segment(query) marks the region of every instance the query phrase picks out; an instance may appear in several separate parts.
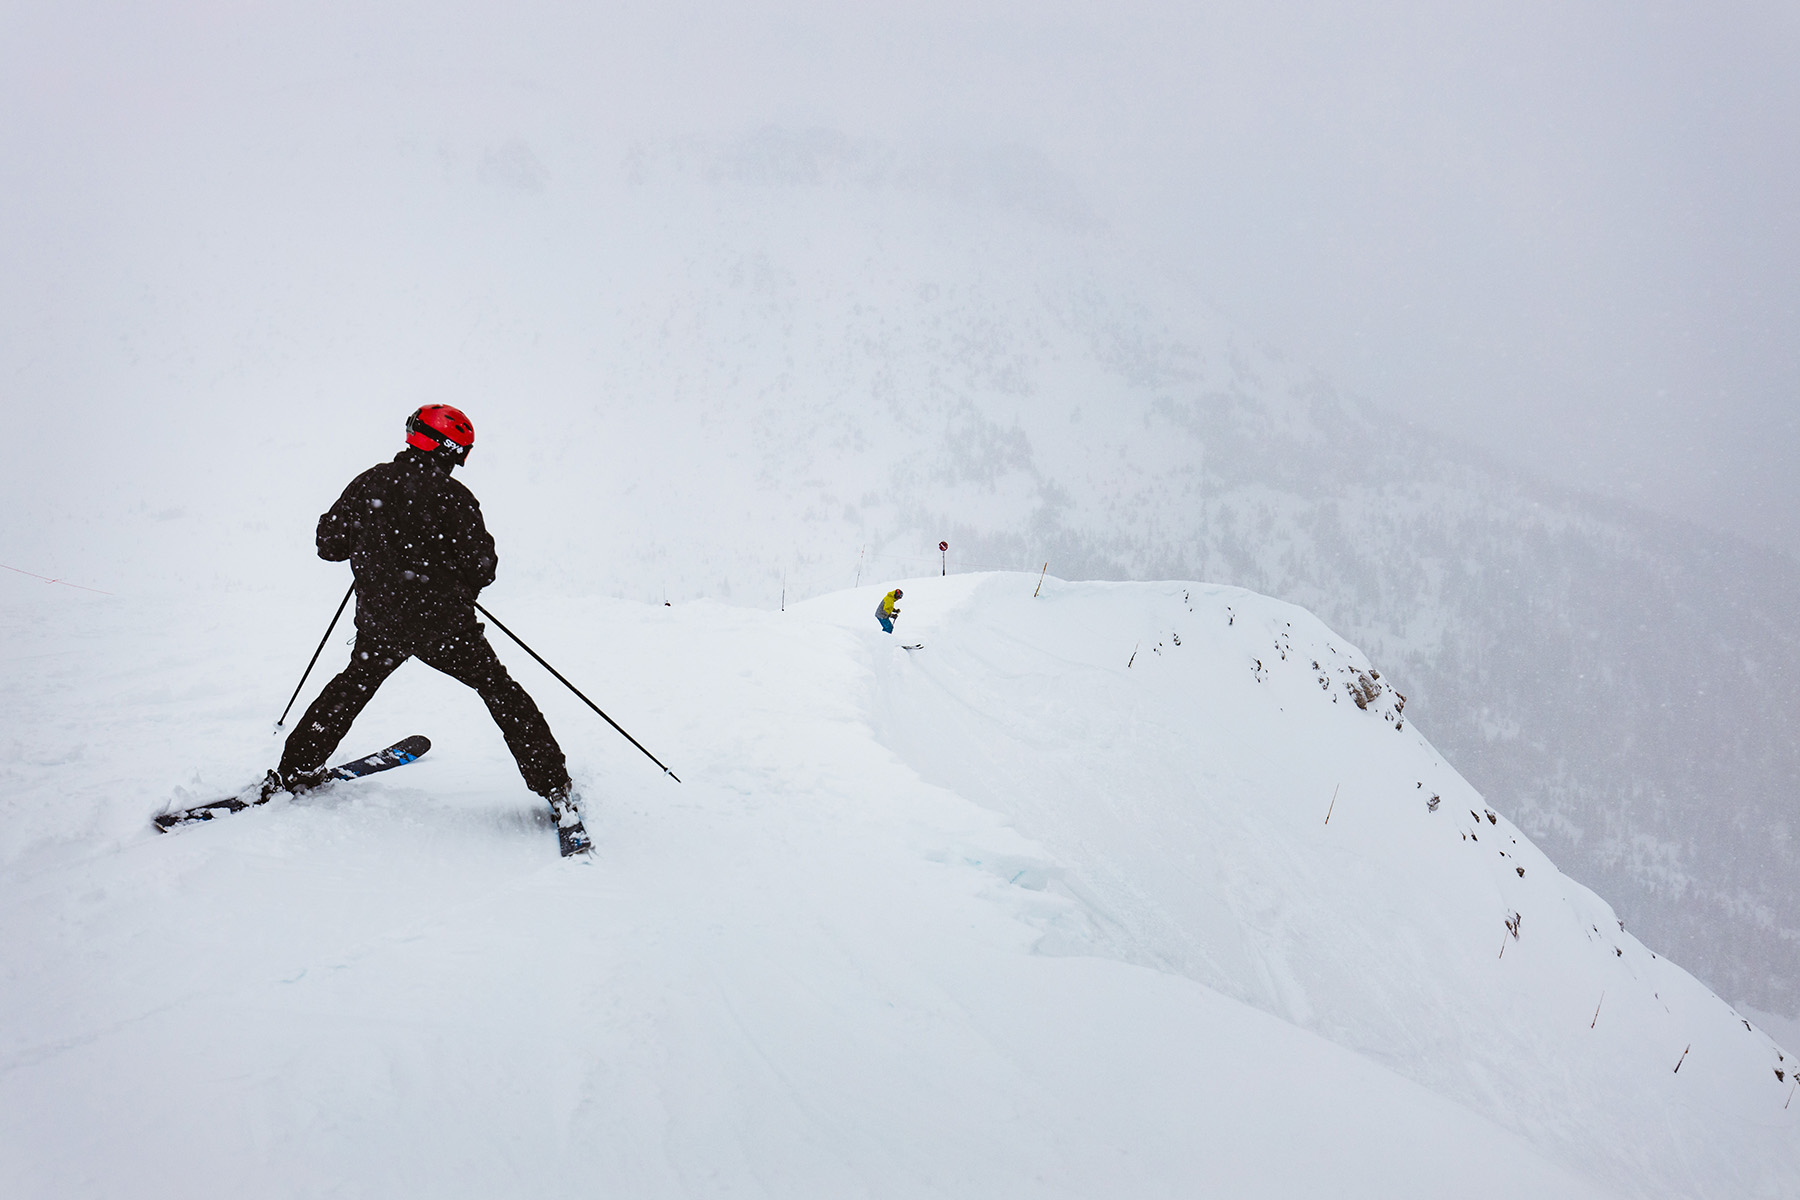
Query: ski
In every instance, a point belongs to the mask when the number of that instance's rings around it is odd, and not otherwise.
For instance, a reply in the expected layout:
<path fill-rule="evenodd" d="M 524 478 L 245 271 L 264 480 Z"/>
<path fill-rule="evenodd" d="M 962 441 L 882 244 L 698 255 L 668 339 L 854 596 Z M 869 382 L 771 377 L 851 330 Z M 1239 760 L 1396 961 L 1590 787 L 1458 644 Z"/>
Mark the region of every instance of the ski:
<path fill-rule="evenodd" d="M 305 791 L 335 781 L 357 778 L 394 768 L 416 760 L 430 749 L 430 740 L 422 735 L 412 735 L 377 753 L 321 770 Z M 183 809 L 158 814 L 152 819 L 156 828 L 163 833 L 184 826 L 207 821 L 265 803 L 278 790 L 265 784 L 260 793 L 246 800 L 244 794 Z"/>
<path fill-rule="evenodd" d="M 917 650 L 923 648 L 923 643 L 918 643 L 916 644 L 904 644 L 900 647 L 905 650 Z"/>

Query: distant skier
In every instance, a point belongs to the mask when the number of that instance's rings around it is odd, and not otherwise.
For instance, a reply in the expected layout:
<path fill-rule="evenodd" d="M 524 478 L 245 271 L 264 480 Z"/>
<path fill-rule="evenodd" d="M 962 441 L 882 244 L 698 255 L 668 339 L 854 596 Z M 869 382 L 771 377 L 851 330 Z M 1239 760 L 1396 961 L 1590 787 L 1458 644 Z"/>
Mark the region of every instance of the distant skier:
<path fill-rule="evenodd" d="M 899 614 L 897 601 L 903 597 L 903 589 L 896 588 L 885 595 L 878 605 L 875 614 L 878 621 L 885 632 L 891 634 Z"/>
<path fill-rule="evenodd" d="M 475 617 L 474 598 L 495 579 L 497 556 L 475 497 L 450 474 L 467 460 L 473 441 L 472 422 L 455 407 L 427 404 L 407 419 L 406 449 L 358 476 L 320 519 L 316 536 L 318 556 L 328 561 L 350 560 L 355 580 L 357 637 L 349 666 L 326 685 L 287 740 L 280 762 L 263 783 L 264 796 L 283 789 L 298 793 L 320 782 L 319 770 L 382 682 L 411 656 L 475 689 L 498 725 L 528 787 L 550 804 L 563 856 L 584 852 L 590 846 L 563 754 L 539 708 L 500 662 Z"/>

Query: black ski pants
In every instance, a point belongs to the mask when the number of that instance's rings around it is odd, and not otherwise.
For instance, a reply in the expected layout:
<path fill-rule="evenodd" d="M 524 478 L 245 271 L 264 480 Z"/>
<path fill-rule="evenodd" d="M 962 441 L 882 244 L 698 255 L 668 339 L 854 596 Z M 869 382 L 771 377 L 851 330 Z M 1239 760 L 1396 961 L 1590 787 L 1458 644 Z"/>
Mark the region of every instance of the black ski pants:
<path fill-rule="evenodd" d="M 431 634 L 416 639 L 388 634 L 358 633 L 349 665 L 323 688 L 286 742 L 279 769 L 284 779 L 322 767 L 383 681 L 411 656 L 475 689 L 499 727 L 529 789 L 545 798 L 570 786 L 564 756 L 539 708 L 501 663 L 478 624 L 465 631 Z"/>

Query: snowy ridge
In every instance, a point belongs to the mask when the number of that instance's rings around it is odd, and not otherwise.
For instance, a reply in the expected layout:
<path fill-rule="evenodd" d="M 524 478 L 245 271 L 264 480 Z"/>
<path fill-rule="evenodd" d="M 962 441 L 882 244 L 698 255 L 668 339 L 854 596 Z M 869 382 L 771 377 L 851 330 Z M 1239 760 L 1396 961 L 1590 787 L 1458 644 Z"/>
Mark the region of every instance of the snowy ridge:
<path fill-rule="evenodd" d="M 274 752 L 259 736 L 291 648 L 269 634 L 313 615 L 312 598 L 269 593 L 206 612 L 22 593 L 3 618 L 17 687 L 0 696 L 0 941 L 0 1190 L 16 1196 L 271 1195 L 944 1195 L 1789 1196 L 1800 1173 L 1789 1054 L 1623 930 L 1604 901 L 1570 881 L 1433 751 L 1377 668 L 1305 611 L 1239 590 L 1192 584 L 1072 584 L 999 574 L 908 581 L 899 632 L 927 648 L 906 653 L 868 617 L 885 582 L 777 612 L 501 595 L 484 599 L 689 781 L 672 785 L 509 646 L 501 654 L 542 703 L 592 796 L 597 862 L 567 865 L 476 699 L 416 663 L 398 672 L 349 735 L 346 752 L 418 725 L 436 747 L 406 770 L 162 838 L 144 824 L 175 783 L 200 796 L 237 784 Z"/>
<path fill-rule="evenodd" d="M 1047 846 L 1091 901 L 1103 951 L 1181 973 L 1352 1048 L 1497 1119 L 1624 1190 L 1656 1190 L 1685 1175 L 1736 1179 L 1742 1195 L 1792 1187 L 1792 1157 L 1780 1173 L 1738 1175 L 1741 1152 L 1640 1137 L 1688 1106 L 1770 1130 L 1794 1083 L 1792 1058 L 1686 973 L 1627 934 L 1607 903 L 1567 877 L 1453 770 L 1402 714 L 1400 699 L 1358 652 L 1301 609 L 1236 590 L 1183 584 L 1051 585 L 1033 602 L 1028 578 L 999 576 L 961 586 L 941 629 L 918 627 L 934 653 L 897 664 L 878 729 L 922 772 L 1003 813 Z M 1703 1045 L 1713 1058 L 1706 1081 L 1687 1078 Z M 928 581 L 907 586 L 914 607 L 931 604 Z"/>

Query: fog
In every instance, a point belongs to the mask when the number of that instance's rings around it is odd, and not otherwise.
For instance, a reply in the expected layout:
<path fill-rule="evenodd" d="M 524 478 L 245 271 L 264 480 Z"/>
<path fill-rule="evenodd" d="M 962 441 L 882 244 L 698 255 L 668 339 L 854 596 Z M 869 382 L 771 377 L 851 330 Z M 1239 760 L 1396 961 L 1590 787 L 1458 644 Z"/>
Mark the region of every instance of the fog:
<path fill-rule="evenodd" d="M 1570 874 L 1598 888 L 1636 929 L 1727 996 L 1786 1014 L 1800 1009 L 1800 901 L 1791 884 L 1792 800 L 1800 773 L 1800 643 L 1790 627 L 1796 567 L 1796 212 L 1797 16 L 1777 8 L 1252 6 L 639 8 L 188 4 L 162 13 L 94 5 L 0 9 L 0 402 L 7 416 L 0 564 L 130 597 L 173 587 L 201 612 L 243 589 L 291 588 L 324 614 L 343 593 L 343 571 L 311 557 L 312 523 L 352 474 L 396 450 L 405 413 L 432 400 L 465 406 L 479 433 L 466 473 L 502 546 L 496 607 L 526 590 L 761 605 L 936 569 L 939 537 L 953 542 L 950 570 L 1040 567 L 1068 578 L 1195 578 L 1250 587 L 1312 608 L 1414 697 L 1407 716 Z"/>
<path fill-rule="evenodd" d="M 251 277 L 342 269 L 404 219 L 378 168 L 400 140 L 478 147 L 560 139 L 603 160 L 635 142 L 756 126 L 821 127 L 894 142 L 1029 147 L 1064 174 L 1113 233 L 1190 281 L 1229 317 L 1381 406 L 1546 476 L 1794 551 L 1800 546 L 1796 385 L 1800 382 L 1799 81 L 1800 17 L 1787 5 L 1614 5 L 919 5 L 605 6 L 244 6 L 10 5 L 0 17 L 0 150 L 4 155 L 4 318 L 10 358 L 90 357 L 94 310 L 134 279 L 179 279 L 182 229 Z M 443 270 L 467 278 L 467 244 L 433 254 Z"/>

